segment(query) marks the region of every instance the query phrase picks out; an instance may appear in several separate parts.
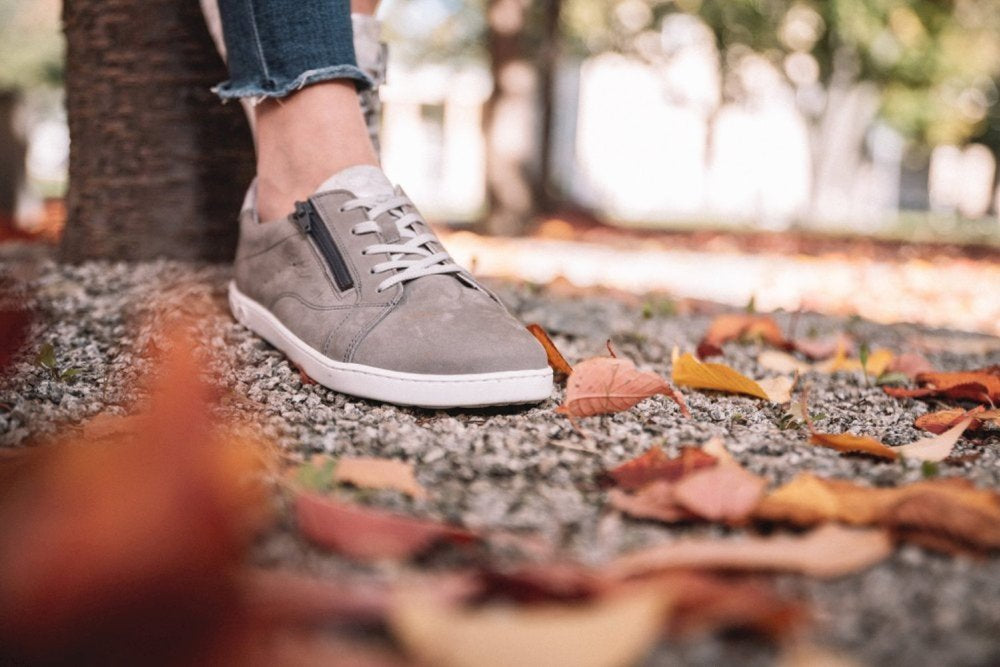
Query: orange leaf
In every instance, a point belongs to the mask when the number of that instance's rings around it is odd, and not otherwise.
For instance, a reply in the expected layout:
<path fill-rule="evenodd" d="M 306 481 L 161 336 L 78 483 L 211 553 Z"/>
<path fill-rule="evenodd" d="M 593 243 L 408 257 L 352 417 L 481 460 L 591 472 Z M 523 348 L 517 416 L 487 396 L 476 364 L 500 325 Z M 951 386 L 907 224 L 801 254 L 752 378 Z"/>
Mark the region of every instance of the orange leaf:
<path fill-rule="evenodd" d="M 898 453 L 874 438 L 849 434 L 828 434 L 813 432 L 810 439 L 811 443 L 834 449 L 846 453 L 862 453 L 890 460 L 898 459 Z"/>
<path fill-rule="evenodd" d="M 465 530 L 437 522 L 398 515 L 341 502 L 304 492 L 295 498 L 295 513 L 299 528 L 305 537 L 317 544 L 357 560 L 406 559 L 425 551 L 437 543 L 445 541 L 462 544 L 474 541 L 476 536 Z"/>
<path fill-rule="evenodd" d="M 715 318 L 699 345 L 697 349 L 698 356 L 703 358 L 722 354 L 722 345 L 727 342 L 739 339 L 751 339 L 758 338 L 778 348 L 787 349 L 789 344 L 773 318 L 766 316 L 743 314 L 724 314 Z"/>
<path fill-rule="evenodd" d="M 729 367 L 722 364 L 701 362 L 690 354 L 683 354 L 674 362 L 672 380 L 679 386 L 720 391 L 730 393 L 744 394 L 766 400 L 770 400 L 766 391 L 758 384 Z"/>
<path fill-rule="evenodd" d="M 984 410 L 983 406 L 978 406 L 972 410 L 967 411 L 961 408 L 948 409 L 922 415 L 915 420 L 915 427 L 938 434 L 943 433 L 956 425 L 968 417 L 973 417 L 968 429 L 975 431 L 982 427 L 984 421 L 977 418 Z"/>
<path fill-rule="evenodd" d="M 416 499 L 427 499 L 426 490 L 416 481 L 412 464 L 396 460 L 367 457 L 347 458 L 338 461 L 333 473 L 333 481 L 340 483 L 348 483 L 361 488 L 397 490 Z"/>
<path fill-rule="evenodd" d="M 949 544 L 972 547 L 981 550 L 994 550 L 1000 548 L 1000 496 L 993 491 L 978 489 L 966 480 L 948 479 L 925 481 L 894 488 L 874 488 L 860 486 L 844 480 L 825 480 L 809 474 L 801 474 L 790 482 L 767 495 L 754 510 L 754 517 L 762 520 L 786 522 L 804 526 L 831 521 L 837 521 L 854 525 L 877 525 L 905 532 L 905 538 L 930 543 L 922 538 L 933 538 L 937 547 Z"/>
<path fill-rule="evenodd" d="M 577 365 L 568 381 L 565 403 L 556 410 L 571 417 L 582 417 L 619 412 L 629 409 L 644 399 L 659 394 L 667 395 L 677 403 L 685 416 L 690 416 L 682 396 L 661 377 L 655 373 L 638 371 L 632 362 L 626 359 L 599 357 L 586 360 Z"/>
<path fill-rule="evenodd" d="M 527 328 L 543 346 L 546 352 L 549 366 L 557 373 L 560 373 L 566 376 L 570 376 L 573 372 L 573 368 L 567 361 L 555 345 L 546 331 L 539 324 L 528 324 Z"/>
<path fill-rule="evenodd" d="M 917 389 L 902 389 L 890 387 L 885 388 L 886 393 L 895 397 L 943 396 L 954 399 L 972 400 L 981 403 L 1000 403 L 1000 365 L 972 371 L 952 372 L 936 372 L 922 373 L 917 376 L 917 382 L 923 386 Z"/>
<path fill-rule="evenodd" d="M 744 571 L 790 571 L 817 577 L 838 577 L 863 570 L 887 558 L 892 553 L 892 545 L 888 534 L 882 530 L 866 530 L 850 529 L 830 524 L 801 536 L 781 535 L 770 537 L 745 537 L 734 539 L 702 538 L 685 538 L 622 556 L 610 564 L 610 572 L 619 578 L 629 578 L 659 571 L 685 568 L 718 569 Z"/>
<path fill-rule="evenodd" d="M 641 456 L 624 463 L 609 471 L 608 475 L 613 479 L 618 487 L 624 490 L 636 490 L 651 482 L 660 480 L 675 481 L 696 470 L 716 465 L 717 459 L 696 447 L 683 447 L 679 457 L 671 458 L 659 447 L 654 446 Z"/>

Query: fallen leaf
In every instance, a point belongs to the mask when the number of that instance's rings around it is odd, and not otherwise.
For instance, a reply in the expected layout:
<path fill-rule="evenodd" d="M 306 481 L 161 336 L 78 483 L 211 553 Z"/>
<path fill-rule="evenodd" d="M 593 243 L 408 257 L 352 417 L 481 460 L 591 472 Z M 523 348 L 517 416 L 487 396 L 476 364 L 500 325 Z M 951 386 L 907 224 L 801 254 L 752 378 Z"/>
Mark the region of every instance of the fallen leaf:
<path fill-rule="evenodd" d="M 775 350 L 764 350 L 757 356 L 757 362 L 763 369 L 782 374 L 791 373 L 805 374 L 813 370 L 813 366 L 800 360 L 788 353 Z"/>
<path fill-rule="evenodd" d="M 706 520 L 733 523 L 740 522 L 749 516 L 761 498 L 767 485 L 766 480 L 749 472 L 738 466 L 727 464 L 699 471 L 685 477 L 673 486 L 673 499 L 676 504 L 693 514 Z"/>
<path fill-rule="evenodd" d="M 525 608 L 494 604 L 471 609 L 443 603 L 427 591 L 404 591 L 398 593 L 391 618 L 391 629 L 410 654 L 422 664 L 452 667 L 507 667 L 513 665 L 544 665 L 548 667 L 599 667 L 634 664 L 648 652 L 660 636 L 671 601 L 661 590 L 630 592 L 589 603 L 537 605 Z"/>
<path fill-rule="evenodd" d="M 812 432 L 810 439 L 810 443 L 834 449 L 844 453 L 861 453 L 889 460 L 896 460 L 899 455 L 897 451 L 870 437 L 854 435 L 849 433 L 841 434 L 831 434 Z"/>
<path fill-rule="evenodd" d="M 916 376 L 917 383 L 924 386 L 917 389 L 904 389 L 893 387 L 884 387 L 887 394 L 898 398 L 911 397 L 941 396 L 961 400 L 969 400 L 981 403 L 1000 403 L 1000 365 L 972 371 L 922 373 Z"/>
<path fill-rule="evenodd" d="M 805 473 L 766 495 L 754 511 L 754 517 L 761 520 L 807 526 L 832 521 L 861 526 L 875 525 L 893 529 L 911 537 L 934 537 L 939 545 L 948 542 L 980 550 L 1000 549 L 1000 498 L 995 492 L 976 488 L 968 480 L 942 479 L 924 481 L 893 488 L 875 488 L 860 486 L 845 480 L 827 480 Z"/>
<path fill-rule="evenodd" d="M 198 380 L 202 366 L 191 357 L 192 340 L 177 331 L 168 333 L 171 353 L 154 361 L 149 405 L 141 437 L 122 429 L 91 440 L 75 427 L 32 449 L 14 479 L 5 479 L 0 507 L 0 664 L 201 664 L 209 647 L 219 650 L 223 629 L 230 640 L 240 628 L 239 592 L 236 580 L 249 547 L 270 519 L 255 443 L 233 437 L 226 426 L 212 420 L 213 392 Z M 221 664 L 240 664 L 238 660 L 221 660 Z"/>
<path fill-rule="evenodd" d="M 239 575 L 244 608 L 259 621 L 292 625 L 346 623 L 354 625 L 380 623 L 388 617 L 390 603 L 390 591 L 384 582 L 372 577 L 358 578 L 340 576 L 336 578 L 320 578 L 283 570 L 251 568 Z"/>
<path fill-rule="evenodd" d="M 874 349 L 869 355 L 864 366 L 859 359 L 849 358 L 841 349 L 834 358 L 814 366 L 814 370 L 827 373 L 844 372 L 855 372 L 864 370 L 867 374 L 877 377 L 883 373 L 896 357 L 892 351 L 882 348 Z"/>
<path fill-rule="evenodd" d="M 0 372 L 6 369 L 27 341 L 30 327 L 33 317 L 32 313 L 28 310 L 15 308 L 0 308 Z"/>
<path fill-rule="evenodd" d="M 641 580 L 642 587 L 661 587 L 669 591 L 674 601 L 669 624 L 670 637 L 685 639 L 722 630 L 728 631 L 753 632 L 772 639 L 779 639 L 793 634 L 810 620 L 808 612 L 802 604 L 788 601 L 777 594 L 773 587 L 762 582 L 700 572 L 683 570 L 663 573 Z"/>
<path fill-rule="evenodd" d="M 549 365 L 555 372 L 568 377 L 572 374 L 573 369 L 555 345 L 546 331 L 539 324 L 530 324 L 526 327 L 542 345 L 546 352 Z"/>
<path fill-rule="evenodd" d="M 728 450 L 723 439 L 719 437 L 713 437 L 702 446 L 701 451 L 706 454 L 715 457 L 720 465 L 739 465 Z"/>
<path fill-rule="evenodd" d="M 654 446 L 642 455 L 612 469 L 607 473 L 619 488 L 625 490 L 636 490 L 656 480 L 675 481 L 696 470 L 716 465 L 717 461 L 715 457 L 696 447 L 683 447 L 679 456 L 671 459 L 660 447 Z"/>
<path fill-rule="evenodd" d="M 729 393 L 744 394 L 766 400 L 770 400 L 764 389 L 757 383 L 729 367 L 722 364 L 701 362 L 693 356 L 687 353 L 680 356 L 674 364 L 672 377 L 675 384 L 692 388 L 714 390 Z"/>
<path fill-rule="evenodd" d="M 361 488 L 378 489 L 392 489 L 421 500 L 428 497 L 425 489 L 417 482 L 412 465 L 402 461 L 369 457 L 346 457 L 340 459 L 333 470 L 333 480 L 338 483 L 348 483 Z"/>
<path fill-rule="evenodd" d="M 905 457 L 925 461 L 941 462 L 950 456 L 958 440 L 970 425 L 973 419 L 968 417 L 944 433 L 919 440 L 909 444 L 894 448 L 897 453 Z"/>
<path fill-rule="evenodd" d="M 831 524 L 816 529 L 804 535 L 780 535 L 769 537 L 742 537 L 734 539 L 700 538 L 685 538 L 625 555 L 613 561 L 609 567 L 610 574 L 622 578 L 630 578 L 664 570 L 692 568 L 746 571 L 787 571 L 823 578 L 839 577 L 866 569 L 888 557 L 893 550 L 888 532 L 878 529 L 850 529 Z"/>
<path fill-rule="evenodd" d="M 644 399 L 659 394 L 667 395 L 676 402 L 685 416 L 690 415 L 682 396 L 661 377 L 655 373 L 638 371 L 633 363 L 627 359 L 599 357 L 586 360 L 577 365 L 567 383 L 565 403 L 556 410 L 571 417 L 582 417 L 619 412 L 629 409 Z"/>
<path fill-rule="evenodd" d="M 291 365 L 296 369 L 299 375 L 301 383 L 306 386 L 311 385 L 318 385 L 317 381 L 312 378 L 306 371 L 302 366 L 290 360 Z"/>
<path fill-rule="evenodd" d="M 440 542 L 467 544 L 477 539 L 475 535 L 462 529 L 433 521 L 408 517 L 346 503 L 309 493 L 301 493 L 295 499 L 295 514 L 299 529 L 303 536 L 318 545 L 357 560 L 365 561 L 384 559 L 403 560 L 421 553 Z"/>
<path fill-rule="evenodd" d="M 928 373 L 936 371 L 929 361 L 922 355 L 915 353 L 905 353 L 893 359 L 886 370 L 890 372 L 902 373 L 912 379 L 923 373 Z"/>
<path fill-rule="evenodd" d="M 789 344 L 775 321 L 771 317 L 747 314 L 724 314 L 715 318 L 697 348 L 698 357 L 704 358 L 722 354 L 722 345 L 727 342 L 740 339 L 759 339 L 769 344 L 782 349 L 787 348 Z"/>
<path fill-rule="evenodd" d="M 694 514 L 679 506 L 674 497 L 674 483 L 666 481 L 657 481 L 647 485 L 635 493 L 627 493 L 618 489 L 610 489 L 608 497 L 611 507 L 636 519 L 650 519 L 670 523 L 696 518 Z"/>
<path fill-rule="evenodd" d="M 836 355 L 846 355 L 855 346 L 852 338 L 842 333 L 836 334 L 819 338 L 797 339 L 792 342 L 793 348 L 814 361 L 827 359 Z"/>
<path fill-rule="evenodd" d="M 765 392 L 772 403 L 783 404 L 791 402 L 791 393 L 797 381 L 794 377 L 777 376 L 759 380 L 757 383 Z"/>
<path fill-rule="evenodd" d="M 968 411 L 961 408 L 949 409 L 922 415 L 915 420 L 915 427 L 937 434 L 941 434 L 950 429 L 968 417 L 972 417 L 968 430 L 979 430 L 982 426 L 984 421 L 981 417 L 984 410 L 983 406 L 978 406 L 974 409 Z"/>

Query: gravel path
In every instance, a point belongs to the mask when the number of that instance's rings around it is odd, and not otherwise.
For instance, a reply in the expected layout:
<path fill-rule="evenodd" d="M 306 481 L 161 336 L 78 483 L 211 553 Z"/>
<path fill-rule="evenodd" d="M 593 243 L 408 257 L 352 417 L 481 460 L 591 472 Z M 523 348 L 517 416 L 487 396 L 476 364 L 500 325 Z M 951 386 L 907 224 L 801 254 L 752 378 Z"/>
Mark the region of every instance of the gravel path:
<path fill-rule="evenodd" d="M 606 510 L 597 474 L 658 444 L 674 454 L 679 446 L 721 436 L 739 462 L 777 484 L 802 471 L 884 485 L 916 481 L 924 474 L 919 463 L 882 463 L 809 446 L 802 430 L 780 428 L 782 410 L 751 399 L 685 391 L 694 418 L 685 420 L 663 396 L 650 399 L 624 414 L 583 420 L 589 438 L 576 433 L 565 418 L 553 413 L 562 396 L 534 408 L 438 412 L 398 408 L 345 397 L 305 383 L 282 355 L 232 321 L 225 310 L 224 291 L 229 269 L 160 262 L 141 264 L 89 264 L 73 268 L 44 263 L 33 275 L 30 291 L 42 316 L 33 335 L 34 346 L 53 343 L 59 367 L 81 370 L 73 381 L 58 380 L 29 360 L 20 363 L 0 394 L 0 445 L 16 446 L 102 411 L 126 411 L 137 383 L 150 370 L 138 353 L 155 343 L 154 324 L 179 314 L 197 315 L 206 346 L 217 354 L 205 373 L 226 390 L 225 410 L 255 419 L 264 432 L 292 451 L 396 457 L 412 461 L 433 499 L 413 504 L 390 492 L 367 493 L 366 502 L 389 507 L 406 507 L 467 525 L 541 533 L 582 561 L 598 564 L 615 554 L 683 534 L 719 534 L 725 529 L 709 526 L 675 528 L 629 520 Z M 808 600 L 818 616 L 817 642 L 871 665 L 1000 665 L 1000 557 L 981 561 L 936 555 L 915 547 L 903 547 L 888 561 L 862 574 L 827 583 L 788 575 L 777 579 L 780 590 Z M 610 297 L 570 298 L 534 288 L 498 285 L 500 293 L 520 318 L 546 326 L 570 362 L 604 353 L 605 340 L 612 339 L 620 356 L 668 376 L 671 348 L 692 349 L 710 321 L 710 315 L 643 315 L 642 304 Z M 825 430 L 872 434 L 899 445 L 923 435 L 912 427 L 914 418 L 929 409 L 923 402 L 894 400 L 854 375 L 811 375 L 813 411 L 827 415 L 818 425 Z M 939 368 L 951 370 L 1000 363 L 1000 341 L 954 333 L 803 314 L 798 327 L 821 334 L 849 329 L 858 339 L 899 351 L 909 350 L 916 335 L 944 341 L 961 353 L 943 351 L 927 355 Z M 648 664 L 771 664 L 776 654 L 774 647 L 745 640 L 715 638 L 662 646 Z M 978 460 L 940 467 L 940 475 L 967 477 L 984 486 L 1000 489 L 1000 436 L 993 434 L 976 446 L 964 441 L 956 454 L 982 453 Z M 297 560 L 306 568 L 338 567 L 331 559 L 297 545 L 288 534 L 278 534 L 262 548 L 261 560 Z M 725 362 L 752 376 L 762 375 L 754 360 L 759 349 L 730 345 Z"/>

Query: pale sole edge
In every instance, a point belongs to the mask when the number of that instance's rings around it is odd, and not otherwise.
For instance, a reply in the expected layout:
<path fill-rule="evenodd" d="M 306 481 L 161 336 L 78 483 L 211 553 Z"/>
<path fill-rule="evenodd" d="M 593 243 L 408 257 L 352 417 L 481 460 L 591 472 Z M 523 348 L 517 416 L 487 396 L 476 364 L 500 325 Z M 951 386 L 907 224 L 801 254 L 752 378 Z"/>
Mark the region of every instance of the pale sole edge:
<path fill-rule="evenodd" d="M 339 362 L 326 357 L 299 338 L 262 305 L 241 293 L 233 281 L 229 283 L 229 304 L 234 317 L 245 326 L 284 353 L 318 383 L 338 392 L 394 404 L 433 408 L 474 407 L 541 402 L 549 398 L 552 391 L 552 369 L 457 375 L 438 375 L 405 373 L 358 364 Z"/>

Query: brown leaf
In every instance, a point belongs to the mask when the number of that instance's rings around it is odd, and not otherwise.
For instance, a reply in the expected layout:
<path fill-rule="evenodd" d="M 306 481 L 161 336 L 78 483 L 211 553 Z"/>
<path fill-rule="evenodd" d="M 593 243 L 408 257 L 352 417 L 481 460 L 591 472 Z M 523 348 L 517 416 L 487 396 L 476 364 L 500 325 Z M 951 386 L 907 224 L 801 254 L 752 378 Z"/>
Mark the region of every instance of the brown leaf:
<path fill-rule="evenodd" d="M 384 621 L 388 614 L 390 599 L 390 591 L 384 582 L 371 578 L 358 579 L 343 577 L 335 579 L 321 578 L 280 570 L 249 569 L 241 574 L 241 593 L 244 608 L 258 619 L 271 623 L 296 625 L 343 622 L 353 624 L 375 624 Z"/>
<path fill-rule="evenodd" d="M 619 412 L 629 409 L 644 399 L 659 394 L 667 395 L 676 402 L 685 416 L 690 416 L 682 396 L 656 373 L 638 371 L 632 362 L 626 359 L 599 357 L 586 360 L 577 365 L 567 383 L 565 403 L 556 410 L 571 417 L 582 417 Z"/>
<path fill-rule="evenodd" d="M 633 664 L 646 654 L 660 635 L 670 601 L 662 591 L 633 591 L 587 603 L 535 605 L 527 608 L 504 605 L 486 605 L 471 609 L 442 603 L 430 592 L 419 590 L 400 591 L 396 599 L 391 622 L 392 631 L 411 655 L 422 664 L 456 667 L 507 667 L 511 665 L 544 665 L 548 667 L 598 667 Z"/>
<path fill-rule="evenodd" d="M 844 453 L 865 454 L 889 460 L 895 460 L 899 457 L 898 452 L 875 439 L 867 436 L 859 436 L 847 433 L 843 434 L 829 434 L 813 432 L 810 438 L 810 443 L 834 449 Z"/>
<path fill-rule="evenodd" d="M 320 546 L 360 561 L 385 559 L 404 560 L 421 553 L 440 542 L 466 544 L 477 539 L 475 535 L 462 529 L 432 521 L 393 514 L 335 500 L 309 493 L 302 493 L 295 498 L 295 514 L 299 529 L 306 538 Z"/>
<path fill-rule="evenodd" d="M 740 339 L 759 339 L 769 344 L 782 349 L 786 349 L 790 346 L 777 324 L 771 317 L 758 315 L 744 314 L 724 314 L 715 318 L 697 348 L 698 357 L 704 358 L 722 354 L 722 345 L 727 342 Z"/>
<path fill-rule="evenodd" d="M 658 481 L 647 485 L 635 493 L 627 493 L 618 489 L 610 489 L 608 497 L 611 507 L 634 518 L 658 520 L 668 523 L 689 520 L 696 517 L 692 513 L 679 506 L 674 497 L 674 483 L 666 481 Z"/>
<path fill-rule="evenodd" d="M 333 472 L 333 480 L 338 483 L 348 483 L 361 488 L 397 490 L 416 499 L 424 499 L 428 497 L 425 489 L 417 482 L 412 465 L 402 461 L 370 457 L 345 457 L 338 461 Z"/>
<path fill-rule="evenodd" d="M 837 577 L 864 570 L 889 556 L 893 550 L 887 531 L 849 529 L 830 524 L 801 536 L 781 535 L 770 537 L 744 537 L 733 539 L 703 538 L 685 538 L 622 556 L 611 563 L 610 572 L 619 578 L 629 578 L 665 570 L 693 568 L 745 571 L 789 571 L 822 578 Z"/>
<path fill-rule="evenodd" d="M 556 373 L 561 374 L 567 377 L 572 374 L 573 369 L 555 345 L 546 331 L 539 324 L 528 324 L 527 328 L 543 346 L 546 352 L 549 365 Z"/>
<path fill-rule="evenodd" d="M 889 372 L 896 372 L 904 374 L 911 378 L 915 378 L 919 375 L 936 371 L 929 361 L 922 355 L 915 353 L 905 353 L 893 359 L 886 370 Z"/>
<path fill-rule="evenodd" d="M 968 417 L 972 418 L 967 430 L 975 431 L 981 429 L 984 421 L 977 418 L 980 413 L 984 412 L 984 406 L 978 406 L 972 410 L 965 410 L 961 408 L 948 409 L 922 415 L 915 420 L 915 427 L 937 434 L 941 434 L 955 426 Z"/>
<path fill-rule="evenodd" d="M 682 508 L 706 520 L 733 523 L 741 522 L 751 513 L 762 496 L 768 482 L 736 465 L 724 464 L 688 475 L 673 486 L 673 501 Z"/>
<path fill-rule="evenodd" d="M 618 466 L 607 473 L 621 490 L 636 490 L 656 480 L 675 481 L 696 470 L 716 465 L 717 459 L 696 447 L 682 447 L 680 456 L 671 459 L 660 447 L 654 446 L 642 455 Z"/>
<path fill-rule="evenodd" d="M 57 440 L 32 450 L 32 461 L 4 492 L 0 513 L 0 662 L 23 664 L 144 664 L 154 657 L 163 664 L 193 664 L 207 645 L 215 645 L 224 622 L 231 632 L 239 612 L 235 578 L 249 546 L 268 517 L 254 443 L 235 439 L 211 420 L 212 392 L 198 381 L 200 366 L 190 355 L 191 340 L 174 331 L 170 356 L 157 362 L 150 409 L 140 438 L 126 432 L 90 440 L 72 428 Z"/>
<path fill-rule="evenodd" d="M 679 386 L 720 391 L 728 393 L 744 394 L 766 400 L 770 400 L 769 396 L 760 385 L 727 366 L 720 364 L 702 362 L 689 354 L 683 354 L 674 362 L 672 380 Z"/>
<path fill-rule="evenodd" d="M 969 400 L 981 403 L 1000 403 L 1000 366 L 993 366 L 973 371 L 920 373 L 917 377 L 917 382 L 923 386 L 917 389 L 904 389 L 892 387 L 884 387 L 887 394 L 898 398 L 912 397 L 941 396 L 958 400 Z"/>
<path fill-rule="evenodd" d="M 754 513 L 755 518 L 804 526 L 831 521 L 837 521 L 853 525 L 874 525 L 926 535 L 983 550 L 1000 549 L 1000 498 L 995 492 L 977 489 L 966 480 L 948 479 L 926 481 L 895 488 L 873 488 L 859 486 L 845 480 L 824 480 L 809 474 L 803 474 L 769 494 L 759 503 Z"/>
<path fill-rule="evenodd" d="M 730 631 L 753 632 L 772 639 L 779 639 L 793 634 L 808 622 L 809 614 L 802 604 L 788 601 L 777 594 L 773 587 L 762 582 L 692 571 L 671 571 L 640 580 L 643 587 L 662 587 L 671 592 L 674 599 L 669 628 L 670 636 L 685 639 L 721 630 Z"/>
<path fill-rule="evenodd" d="M 0 308 L 0 372 L 4 371 L 27 341 L 27 336 L 33 317 L 32 313 L 28 310 L 15 308 Z"/>
<path fill-rule="evenodd" d="M 836 355 L 845 355 L 854 348 L 854 342 L 852 338 L 842 333 L 820 338 L 802 339 L 795 339 L 792 344 L 794 349 L 814 361 L 827 359 Z"/>

